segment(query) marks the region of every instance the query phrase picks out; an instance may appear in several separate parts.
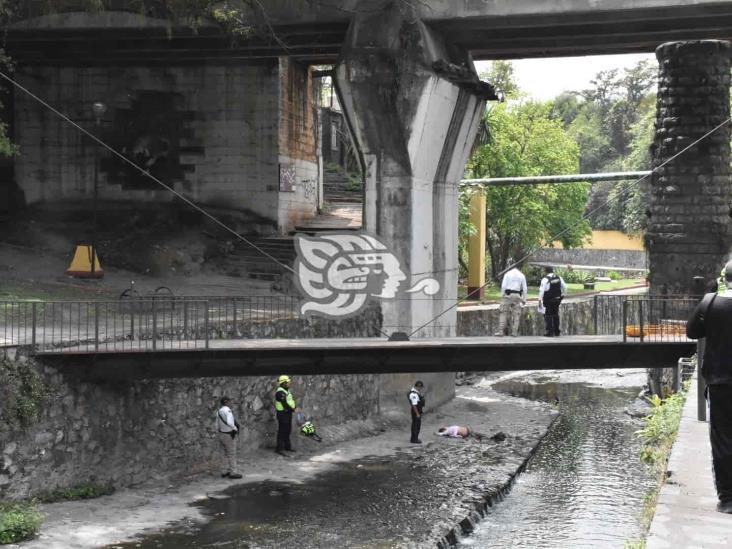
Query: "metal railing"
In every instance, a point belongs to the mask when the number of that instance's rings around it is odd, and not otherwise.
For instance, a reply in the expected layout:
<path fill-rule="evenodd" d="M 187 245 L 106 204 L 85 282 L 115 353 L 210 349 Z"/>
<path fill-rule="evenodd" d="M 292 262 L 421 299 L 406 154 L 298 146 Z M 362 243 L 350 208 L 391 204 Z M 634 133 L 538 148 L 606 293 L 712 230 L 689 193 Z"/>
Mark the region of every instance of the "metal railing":
<path fill-rule="evenodd" d="M 211 339 L 250 337 L 251 327 L 284 319 L 299 318 L 299 298 L 291 296 L 260 296 L 214 297 L 188 296 L 166 299 L 155 297 L 114 301 L 66 301 L 0 302 L 0 346 L 30 346 L 37 350 L 72 347 L 91 352 L 145 350 L 163 350 L 207 348 Z"/>
<path fill-rule="evenodd" d="M 0 346 L 30 346 L 39 351 L 68 347 L 91 352 L 146 350 L 207 349 L 212 339 L 242 339 L 271 337 L 287 332 L 270 329 L 278 321 L 299 319 L 300 298 L 291 296 L 239 296 L 235 297 L 187 296 L 164 299 L 160 297 L 113 301 L 0 302 Z M 585 333 L 576 335 L 613 335 L 623 342 L 686 341 L 686 321 L 699 300 L 689 298 L 667 297 L 662 298 L 639 295 L 599 295 L 591 298 L 591 320 L 581 323 Z"/>

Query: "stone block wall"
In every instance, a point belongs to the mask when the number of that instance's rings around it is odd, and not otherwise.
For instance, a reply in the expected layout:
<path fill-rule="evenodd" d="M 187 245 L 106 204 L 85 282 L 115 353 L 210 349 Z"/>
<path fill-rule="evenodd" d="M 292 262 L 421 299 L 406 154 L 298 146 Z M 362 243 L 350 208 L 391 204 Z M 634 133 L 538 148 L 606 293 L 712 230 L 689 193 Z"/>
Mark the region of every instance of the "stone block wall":
<path fill-rule="evenodd" d="M 283 233 L 292 228 L 293 221 L 316 214 L 318 171 L 315 153 L 312 96 L 308 67 L 277 60 L 248 64 L 151 67 L 72 67 L 21 67 L 18 71 L 19 82 L 155 176 L 201 205 L 270 219 Z M 173 201 L 173 195 L 111 154 L 22 92 L 16 92 L 13 128 L 21 152 L 15 161 L 16 180 L 26 204 L 73 203 L 92 199 L 95 159 L 99 153 L 99 200 L 106 202 L 122 201 L 138 203 Z M 282 192 L 280 165 L 295 166 L 297 184 L 293 192 Z M 97 127 L 91 107 L 96 100 L 106 102 L 107 110 Z"/>
<path fill-rule="evenodd" d="M 690 41 L 664 44 L 655 51 L 660 64 L 657 104 L 656 134 L 653 149 L 653 165 L 655 172 L 651 182 L 650 195 L 649 222 L 646 234 L 646 248 L 649 252 L 649 261 L 651 294 L 696 294 L 691 278 L 699 274 L 708 281 L 717 276 L 729 253 L 732 240 L 730 166 L 730 124 L 722 125 L 730 116 L 730 43 L 720 41 Z M 722 126 L 692 147 L 688 147 L 718 126 Z M 678 158 L 666 164 L 667 160 L 680 153 Z"/>
<path fill-rule="evenodd" d="M 259 377 L 150 380 L 132 382 L 92 383 L 66 376 L 26 357 L 13 353 L 12 360 L 24 361 L 39 374 L 50 391 L 39 420 L 23 430 L 0 429 L 0 498 L 22 498 L 56 487 L 65 487 L 92 479 L 119 487 L 132 485 L 167 474 L 179 475 L 217 469 L 221 453 L 214 428 L 219 399 L 225 394 L 233 399 L 233 408 L 242 427 L 238 441 L 240 452 L 273 445 L 277 428 L 272 403 L 275 378 Z M 293 390 L 299 405 L 315 418 L 319 427 L 351 420 L 364 420 L 378 413 L 378 375 L 354 375 L 350 376 L 305 376 L 293 378 Z"/>

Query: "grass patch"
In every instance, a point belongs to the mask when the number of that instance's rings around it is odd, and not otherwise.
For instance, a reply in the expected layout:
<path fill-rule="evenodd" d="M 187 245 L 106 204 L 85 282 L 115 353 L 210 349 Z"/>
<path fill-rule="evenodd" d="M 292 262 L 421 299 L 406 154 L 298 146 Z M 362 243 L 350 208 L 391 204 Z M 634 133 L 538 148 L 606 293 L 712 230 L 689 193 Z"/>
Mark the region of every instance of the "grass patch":
<path fill-rule="evenodd" d="M 0 503 L 0 544 L 6 544 L 15 543 L 30 539 L 36 535 L 43 521 L 43 517 L 32 503 Z"/>
<path fill-rule="evenodd" d="M 91 499 L 115 493 L 115 488 L 110 484 L 102 484 L 91 481 L 67 488 L 60 488 L 47 492 L 42 493 L 37 496 L 38 500 L 44 503 L 50 503 L 73 500 Z"/>
<path fill-rule="evenodd" d="M 644 419 L 645 427 L 635 433 L 645 442 L 639 457 L 641 461 L 651 467 L 656 480 L 656 486 L 650 489 L 644 498 L 644 505 L 641 517 L 641 525 L 644 531 L 648 532 L 655 513 L 656 506 L 661 489 L 665 482 L 667 463 L 674 442 L 677 436 L 683 408 L 690 383 L 686 381 L 681 391 L 663 400 L 656 395 L 648 399 L 652 407 L 651 413 Z M 645 540 L 626 542 L 624 549 L 645 549 Z"/>

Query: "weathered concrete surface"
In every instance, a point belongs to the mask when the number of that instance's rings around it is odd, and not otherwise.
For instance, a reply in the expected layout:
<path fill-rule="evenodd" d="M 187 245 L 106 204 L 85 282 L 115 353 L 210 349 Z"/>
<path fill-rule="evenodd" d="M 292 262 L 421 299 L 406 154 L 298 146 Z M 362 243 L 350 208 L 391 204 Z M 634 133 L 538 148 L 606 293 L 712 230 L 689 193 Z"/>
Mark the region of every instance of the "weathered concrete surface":
<path fill-rule="evenodd" d="M 328 427 L 321 430 L 326 440 L 321 446 L 297 436 L 298 452 L 295 459 L 272 458 L 270 452 L 256 452 L 239 458 L 244 480 L 235 482 L 199 476 L 179 485 L 162 478 L 133 491 L 125 491 L 97 500 L 46 505 L 41 508 L 47 518 L 39 539 L 20 546 L 29 549 L 85 549 L 130 539 L 144 530 L 158 530 L 174 520 L 187 519 L 173 526 L 173 531 L 184 531 L 213 519 L 203 507 L 189 505 L 192 501 L 236 496 L 237 489 L 257 482 L 271 481 L 305 485 L 340 467 L 355 469 L 359 458 L 368 457 L 378 461 L 378 466 L 409 471 L 367 501 L 359 496 L 322 502 L 322 507 L 302 509 L 292 508 L 287 520 L 291 527 L 278 530 L 275 538 L 255 534 L 258 547 L 325 547 L 335 517 L 352 517 L 350 538 L 364 537 L 364 542 L 389 541 L 385 546 L 415 549 L 456 541 L 464 527 L 468 532 L 485 507 L 500 499 L 546 432 L 557 413 L 545 404 L 499 395 L 485 386 L 460 388 L 458 399 L 436 411 L 429 408 L 423 422 L 421 447 L 408 444 L 409 419 L 406 409 L 379 424 L 362 425 L 362 435 L 375 427 L 386 431 L 357 440 L 343 441 L 343 434 Z M 442 439 L 434 434 L 438 427 L 454 423 L 469 424 L 473 430 L 491 435 L 500 431 L 507 435 L 504 441 Z M 214 519 L 237 522 L 236 516 Z M 221 495 L 221 490 L 233 484 L 234 488 Z M 364 482 L 368 482 L 367 464 L 364 468 Z"/>
<path fill-rule="evenodd" d="M 669 478 L 662 488 L 647 541 L 646 549 L 688 549 L 726 548 L 732 546 L 732 515 L 716 512 L 717 497 L 714 485 L 708 423 L 697 421 L 696 399 L 697 381 L 695 377 L 690 388 L 684 408 L 677 438 L 674 444 L 668 465 Z"/>
<path fill-rule="evenodd" d="M 59 56 L 50 46 L 51 39 L 41 33 L 47 29 L 112 30 L 124 29 L 139 37 L 141 28 L 157 39 L 158 49 L 149 53 L 150 62 L 164 62 L 176 50 L 187 59 L 220 58 L 246 58 L 283 55 L 286 44 L 288 54 L 316 61 L 333 61 L 337 58 L 349 21 L 354 15 L 384 11 L 393 3 L 409 16 L 421 18 L 458 45 L 471 51 L 479 58 L 529 57 L 651 51 L 660 43 L 672 40 L 707 38 L 729 38 L 732 34 L 732 13 L 726 0 L 689 0 L 682 2 L 671 0 L 607 0 L 600 2 L 593 0 L 534 0 L 517 2 L 473 0 L 420 0 L 393 2 L 386 0 L 332 0 L 313 2 L 294 0 L 270 0 L 264 9 L 255 8 L 248 18 L 256 24 L 272 24 L 280 40 L 256 40 L 233 45 L 215 25 L 200 20 L 196 35 L 182 22 L 171 30 L 166 10 L 150 11 L 151 18 L 140 17 L 137 6 L 130 9 L 136 13 L 73 13 L 46 15 L 35 3 L 21 13 L 28 19 L 15 23 L 9 37 L 20 49 L 15 55 L 24 58 L 45 54 L 52 59 Z M 113 37 L 98 37 L 101 49 L 84 48 L 79 36 L 73 46 L 76 55 L 87 58 L 104 55 L 118 59 L 135 59 L 130 44 L 114 41 Z"/>
<path fill-rule="evenodd" d="M 287 232 L 300 222 L 315 215 L 321 176 L 317 163 L 310 68 L 285 57 L 258 63 L 186 65 L 172 64 L 155 70 L 142 61 L 134 66 L 77 66 L 71 58 L 61 68 L 45 64 L 20 67 L 16 75 L 20 83 L 165 183 L 216 214 L 270 225 L 270 231 Z M 25 204 L 60 204 L 69 209 L 89 210 L 94 183 L 94 164 L 99 154 L 99 200 L 111 210 L 116 203 L 171 203 L 175 198 L 169 191 L 113 156 L 25 93 L 15 89 L 13 136 L 21 151 L 14 159 L 15 181 Z M 100 127 L 95 125 L 91 109 L 92 102 L 102 100 L 108 105 Z M 290 185 L 280 185 L 284 177 Z"/>
<path fill-rule="evenodd" d="M 718 41 L 692 41 L 664 44 L 657 49 L 656 54 L 660 64 L 655 141 L 653 147 L 653 165 L 655 172 L 651 179 L 648 229 L 644 235 L 649 256 L 650 294 L 694 295 L 700 292 L 693 284 L 693 277 L 699 275 L 708 283 L 717 278 L 732 245 L 730 158 L 730 124 L 725 124 L 693 147 L 686 150 L 691 144 L 727 121 L 730 115 L 730 43 Z M 683 155 L 661 167 L 668 160 L 683 151 Z"/>

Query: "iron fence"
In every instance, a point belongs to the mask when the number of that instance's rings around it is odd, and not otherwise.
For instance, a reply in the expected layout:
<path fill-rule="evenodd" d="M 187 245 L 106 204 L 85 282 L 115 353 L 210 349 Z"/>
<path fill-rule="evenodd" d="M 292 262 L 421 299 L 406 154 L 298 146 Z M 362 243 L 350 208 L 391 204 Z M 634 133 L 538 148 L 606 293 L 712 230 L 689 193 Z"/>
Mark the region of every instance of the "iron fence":
<path fill-rule="evenodd" d="M 240 339 L 256 337 L 274 337 L 277 332 L 268 327 L 280 320 L 299 318 L 300 298 L 292 296 L 187 296 L 171 298 L 155 297 L 114 301 L 16 301 L 0 302 L 0 346 L 30 346 L 37 350 L 73 347 L 92 352 L 146 350 L 195 349 L 208 348 L 211 339 Z M 576 335 L 602 335 L 615 336 L 622 342 L 686 341 L 686 321 L 699 300 L 679 297 L 651 297 L 643 295 L 599 295 L 590 298 L 591 321 L 582 323 L 586 332 Z"/>
<path fill-rule="evenodd" d="M 156 297 L 110 301 L 14 301 L 0 302 L 0 346 L 31 346 L 38 350 L 73 346 L 88 351 L 162 350 L 207 348 L 210 340 L 216 338 L 248 338 L 248 331 L 254 325 L 284 319 L 299 318 L 300 298 L 289 296 L 261 296 L 213 297 L 187 296 L 167 299 Z"/>

